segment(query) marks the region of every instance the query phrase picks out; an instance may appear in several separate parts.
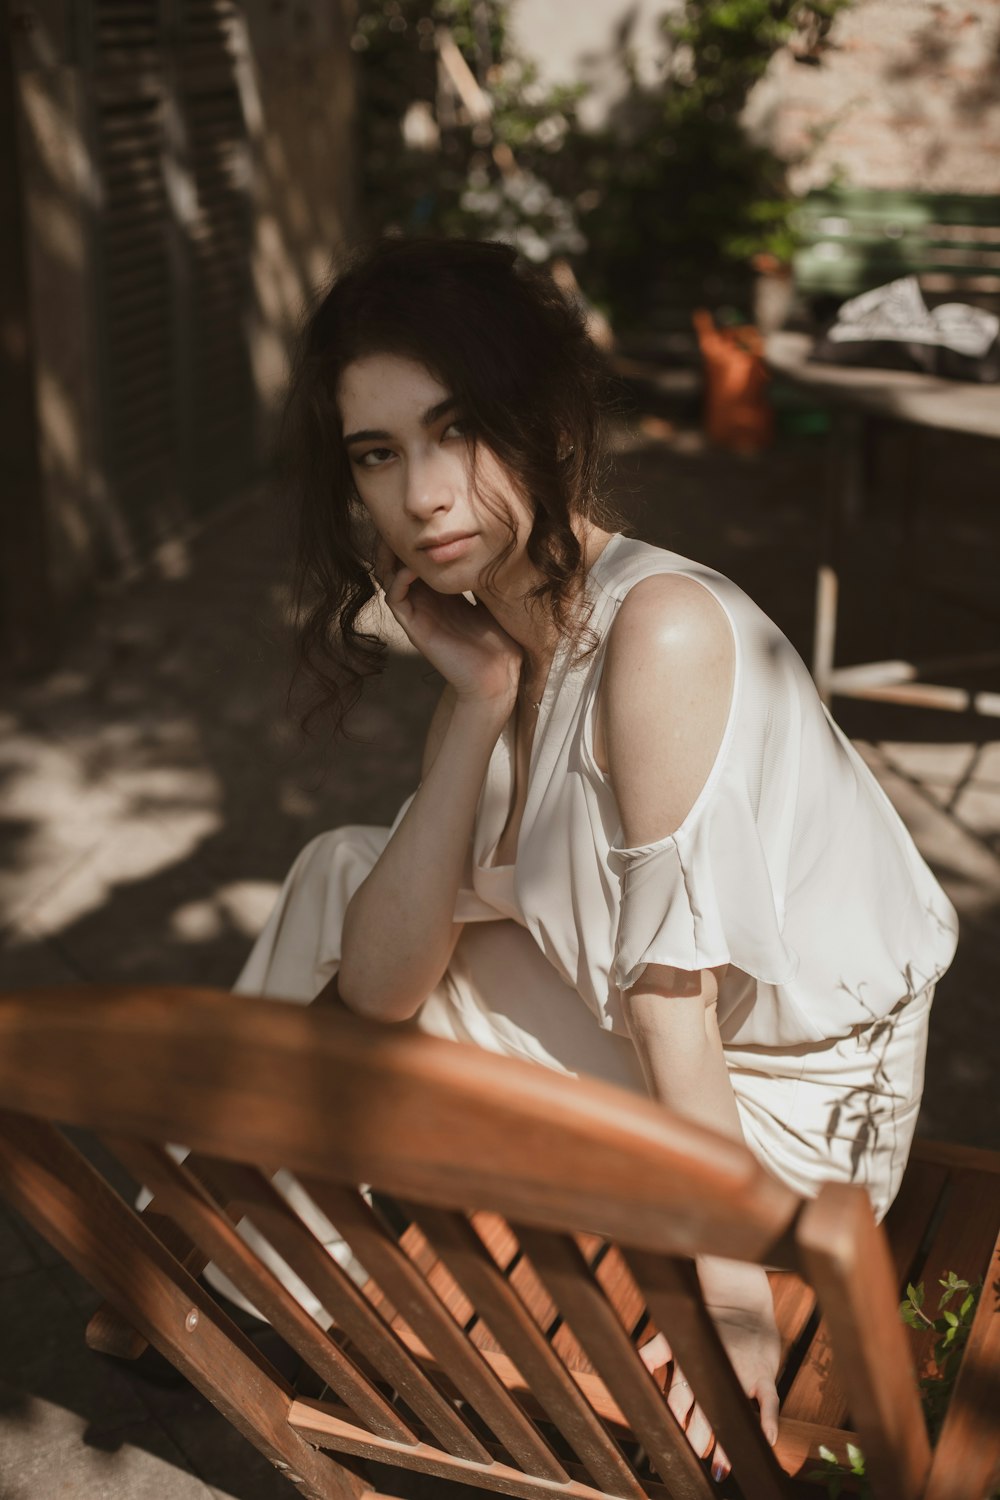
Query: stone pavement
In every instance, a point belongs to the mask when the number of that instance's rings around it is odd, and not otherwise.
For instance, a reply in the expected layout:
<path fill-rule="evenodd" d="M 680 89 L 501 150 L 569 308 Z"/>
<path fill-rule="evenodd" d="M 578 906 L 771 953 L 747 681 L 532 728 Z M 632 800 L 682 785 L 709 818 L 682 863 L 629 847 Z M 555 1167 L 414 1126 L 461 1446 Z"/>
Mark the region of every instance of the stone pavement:
<path fill-rule="evenodd" d="M 296 852 L 317 832 L 347 822 L 388 823 L 417 779 L 422 733 L 437 693 L 435 675 L 412 653 L 399 649 L 353 719 L 352 742 L 303 741 L 283 711 L 289 659 L 288 598 L 282 513 L 265 486 L 216 518 L 200 535 L 164 550 L 158 569 L 82 617 L 57 666 L 37 679 L 7 686 L 0 702 L 0 822 L 7 848 L 0 876 L 1 987 L 96 981 L 232 983 Z M 81 1331 L 94 1295 L 19 1219 L 0 1209 L 0 1500 L 204 1500 L 208 1496 L 276 1500 L 293 1492 L 193 1391 L 160 1387 L 85 1350 Z M 836 714 L 872 765 L 962 914 L 963 942 L 936 1000 L 921 1131 L 975 1144 L 997 1145 L 996 1088 L 1000 1051 L 994 1017 L 1000 974 L 1000 722 L 839 702 Z M 757 462 L 706 450 L 696 427 L 683 420 L 654 419 L 621 434 L 617 491 L 635 533 L 720 568 L 746 587 L 805 654 L 808 650 L 825 447 L 822 439 L 788 438 Z M 924 572 L 974 604 L 995 602 L 1000 448 L 927 434 L 919 560 Z M 894 549 L 893 437 L 879 445 L 872 507 L 844 588 L 842 660 L 898 655 L 888 586 Z M 981 646 L 991 625 L 935 598 L 921 583 L 910 623 L 918 654 Z"/>

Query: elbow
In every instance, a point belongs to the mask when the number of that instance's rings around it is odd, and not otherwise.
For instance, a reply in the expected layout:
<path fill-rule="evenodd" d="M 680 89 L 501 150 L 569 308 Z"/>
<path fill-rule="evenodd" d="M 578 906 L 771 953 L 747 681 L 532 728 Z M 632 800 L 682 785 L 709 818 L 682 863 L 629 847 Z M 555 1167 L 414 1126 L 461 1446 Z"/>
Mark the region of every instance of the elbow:
<path fill-rule="evenodd" d="M 338 988 L 341 1001 L 353 1013 L 366 1019 L 387 1023 L 401 1023 L 411 1020 L 420 1008 L 422 997 L 415 998 L 400 991 L 381 993 L 370 984 L 358 983 L 349 971 L 346 976 L 342 967 L 338 976 Z"/>

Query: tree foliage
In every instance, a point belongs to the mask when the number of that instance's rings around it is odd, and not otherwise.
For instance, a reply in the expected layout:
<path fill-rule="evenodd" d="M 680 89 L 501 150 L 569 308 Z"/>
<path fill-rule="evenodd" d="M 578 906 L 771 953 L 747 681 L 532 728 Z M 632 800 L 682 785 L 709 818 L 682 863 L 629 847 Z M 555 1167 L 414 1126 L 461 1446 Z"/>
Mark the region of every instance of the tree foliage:
<path fill-rule="evenodd" d="M 623 323 L 641 321 L 652 303 L 682 293 L 699 299 L 745 271 L 753 256 L 764 251 L 786 259 L 793 247 L 785 162 L 749 135 L 741 116 L 748 95 L 779 49 L 791 44 L 803 63 L 820 63 L 831 22 L 853 0 L 684 0 L 659 21 L 660 50 L 652 68 L 640 68 L 627 26 L 616 44 L 617 98 L 601 128 L 583 129 L 578 115 L 585 88 L 545 88 L 533 64 L 518 53 L 510 37 L 508 0 L 360 0 L 353 41 L 361 72 L 361 150 L 364 204 L 370 228 L 509 238 L 534 260 L 567 254 L 589 293 Z M 450 37 L 490 106 L 478 119 L 455 93 L 438 57 L 440 36 Z"/>

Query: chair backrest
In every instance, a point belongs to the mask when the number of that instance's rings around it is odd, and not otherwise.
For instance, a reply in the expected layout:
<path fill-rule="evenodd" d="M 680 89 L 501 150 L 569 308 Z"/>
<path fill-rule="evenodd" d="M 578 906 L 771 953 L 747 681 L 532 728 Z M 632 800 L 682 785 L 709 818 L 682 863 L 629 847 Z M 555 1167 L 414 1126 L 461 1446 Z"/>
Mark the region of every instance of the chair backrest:
<path fill-rule="evenodd" d="M 693 1256 L 722 1255 L 788 1271 L 816 1288 L 877 1495 L 917 1497 L 930 1461 L 886 1243 L 861 1188 L 834 1186 L 805 1201 L 767 1174 L 748 1150 L 618 1089 L 348 1015 L 205 990 L 121 988 L 40 990 L 0 997 L 0 1190 L 126 1318 L 310 1496 L 355 1496 L 368 1490 L 351 1456 L 391 1463 L 517 1495 L 625 1496 L 702 1497 L 716 1493 L 635 1348 L 642 1319 L 663 1331 L 747 1493 L 760 1500 L 787 1494 L 785 1473 L 766 1443 L 701 1298 Z M 329 1399 L 301 1400 L 193 1278 L 211 1259 L 322 1379 Z M 154 1213 L 139 1218 L 53 1123 L 93 1130 L 154 1197 Z M 333 1259 L 273 1178 L 282 1168 L 343 1237 L 371 1279 L 364 1288 Z M 315 1319 L 274 1272 L 276 1254 L 334 1324 Z M 783 1433 L 785 1468 L 802 1466 L 818 1435 Z M 389 1195 L 411 1226 L 400 1239 L 388 1226 L 377 1195 Z M 253 1247 L 234 1225 L 246 1218 L 258 1234 Z M 586 1359 L 566 1362 L 567 1338 Z"/>

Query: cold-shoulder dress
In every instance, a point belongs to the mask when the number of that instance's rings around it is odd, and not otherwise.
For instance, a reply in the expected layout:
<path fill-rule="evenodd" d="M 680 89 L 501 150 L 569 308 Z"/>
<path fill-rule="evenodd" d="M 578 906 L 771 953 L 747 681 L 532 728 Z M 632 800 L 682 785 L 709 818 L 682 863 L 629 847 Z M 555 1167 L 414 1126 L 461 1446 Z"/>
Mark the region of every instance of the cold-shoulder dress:
<path fill-rule="evenodd" d="M 513 864 L 492 863 L 514 790 L 512 725 L 499 736 L 484 779 L 454 918 L 465 924 L 447 971 L 415 1018 L 420 1029 L 575 1074 L 591 1074 L 642 1093 L 646 1090 L 623 1016 L 622 998 L 649 962 L 693 970 L 729 964 L 717 1006 L 721 1034 L 746 1142 L 772 1171 L 800 1192 L 813 1193 L 824 1179 L 860 1181 L 882 1217 L 899 1187 L 922 1093 L 929 1012 L 936 981 L 952 960 L 957 940 L 956 914 L 873 775 L 821 703 L 805 666 L 783 634 L 736 584 L 708 567 L 618 532 L 593 562 L 586 581 L 598 647 L 581 661 L 568 643 L 556 649 L 538 713 L 523 817 Z M 705 786 L 679 829 L 646 845 L 625 847 L 613 790 L 594 757 L 594 714 L 609 629 L 624 597 L 640 578 L 679 572 L 709 590 L 729 619 L 735 647 L 735 681 L 724 736 Z M 314 837 L 299 854 L 233 989 L 308 1003 L 337 971 L 344 910 L 404 815 L 415 792 L 405 800 L 390 828 L 349 824 Z M 666 749 L 661 774 L 672 774 Z"/>

